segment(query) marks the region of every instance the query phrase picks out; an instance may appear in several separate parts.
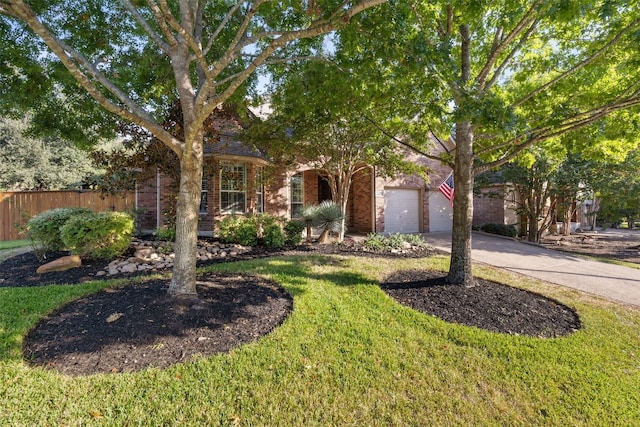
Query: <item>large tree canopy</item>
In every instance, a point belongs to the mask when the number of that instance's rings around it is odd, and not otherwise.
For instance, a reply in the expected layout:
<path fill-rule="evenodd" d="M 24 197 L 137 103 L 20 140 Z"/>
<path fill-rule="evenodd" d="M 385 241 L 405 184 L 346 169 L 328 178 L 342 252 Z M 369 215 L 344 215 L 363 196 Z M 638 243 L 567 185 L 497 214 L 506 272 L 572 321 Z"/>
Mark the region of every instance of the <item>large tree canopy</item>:
<path fill-rule="evenodd" d="M 380 14 L 362 16 L 357 25 L 342 32 L 338 48 L 345 56 L 358 57 L 362 65 L 352 71 L 375 78 L 389 94 L 388 100 L 397 107 L 397 114 L 415 129 L 414 135 L 425 135 L 429 129 L 444 136 L 452 133 L 457 145 L 454 156 L 442 159 L 454 166 L 455 190 L 451 264 L 448 278 L 452 283 L 472 284 L 471 254 L 472 189 L 476 174 L 504 164 L 535 144 L 589 127 L 594 138 L 583 141 L 585 147 L 592 142 L 620 132 L 633 125 L 621 112 L 630 109 L 637 112 L 640 101 L 640 10 L 637 1 L 587 0 L 559 2 L 529 1 L 424 1 L 414 0 L 383 8 Z M 618 114 L 619 122 L 602 120 L 612 114 Z"/>
<path fill-rule="evenodd" d="M 85 185 L 92 183 L 102 172 L 94 167 L 86 152 L 82 151 L 70 142 L 58 138 L 46 137 L 31 137 L 26 132 L 28 123 L 22 120 L 0 118 L 0 191 L 57 190 L 72 188 L 80 188 Z"/>
<path fill-rule="evenodd" d="M 10 111 L 26 107 L 34 109 L 39 127 L 60 129 L 76 137 L 102 133 L 116 117 L 140 125 L 175 152 L 180 161 L 181 178 L 177 206 L 175 266 L 169 292 L 175 295 L 195 295 L 195 256 L 203 158 L 203 124 L 214 110 L 234 97 L 244 95 L 243 89 L 259 67 L 270 61 L 283 61 L 292 56 L 307 56 L 313 47 L 306 39 L 343 27 L 357 14 L 385 0 L 358 0 L 348 1 L 326 0 L 299 2 L 293 1 L 119 0 L 0 0 L 0 62 L 2 69 L 0 84 L 0 105 Z M 183 127 L 178 133 L 162 126 L 167 109 L 175 100 L 179 101 L 183 117 Z"/>

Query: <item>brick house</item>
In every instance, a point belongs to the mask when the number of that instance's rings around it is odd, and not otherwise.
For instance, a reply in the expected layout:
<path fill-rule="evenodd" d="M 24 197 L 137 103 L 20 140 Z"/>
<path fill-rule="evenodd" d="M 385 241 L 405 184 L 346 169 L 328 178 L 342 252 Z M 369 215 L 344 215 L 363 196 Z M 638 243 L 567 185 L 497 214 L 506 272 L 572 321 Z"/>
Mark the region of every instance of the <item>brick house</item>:
<path fill-rule="evenodd" d="M 266 154 L 240 143 L 232 129 L 237 123 L 224 132 L 218 143 L 206 145 L 205 154 L 209 160 L 204 170 L 199 230 L 202 235 L 212 235 L 217 221 L 227 215 L 245 215 L 267 213 L 289 219 L 296 217 L 296 212 L 305 205 L 316 204 L 331 198 L 329 187 L 319 172 L 305 165 L 298 165 L 294 168 L 277 168 L 270 164 Z M 427 159 L 414 153 L 406 153 L 412 162 L 428 167 L 431 171 L 429 183 L 417 175 L 403 176 L 391 179 L 378 176 L 375 167 L 370 166 L 356 174 L 352 182 L 347 209 L 347 231 L 354 233 L 418 233 L 451 230 L 452 210 L 450 203 L 438 190 L 438 186 L 450 174 L 450 169 L 435 160 Z M 165 190 L 168 186 L 167 177 L 157 174 L 155 179 L 139 184 L 136 193 L 136 205 L 140 213 L 138 226 L 144 230 L 151 230 L 163 226 L 165 222 L 162 213 L 175 203 Z M 492 222 L 512 224 L 517 222 L 511 198 L 490 197 L 502 184 L 497 183 L 474 201 L 474 226 Z M 441 150 L 454 148 L 454 142 L 448 141 L 436 146 Z"/>

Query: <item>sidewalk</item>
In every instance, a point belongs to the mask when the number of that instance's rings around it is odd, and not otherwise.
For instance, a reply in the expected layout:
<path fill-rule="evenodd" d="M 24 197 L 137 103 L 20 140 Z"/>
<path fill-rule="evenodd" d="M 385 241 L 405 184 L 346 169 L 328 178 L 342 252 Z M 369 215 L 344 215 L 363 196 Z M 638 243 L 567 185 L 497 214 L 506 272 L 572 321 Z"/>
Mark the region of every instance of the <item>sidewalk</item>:
<path fill-rule="evenodd" d="M 560 285 L 576 289 L 619 302 L 640 307 L 640 270 L 636 269 L 592 260 L 552 250 L 536 245 L 521 243 L 515 240 L 473 232 L 472 241 L 472 257 L 473 261 L 487 264 Z M 425 240 L 434 247 L 447 252 L 451 252 L 451 232 L 423 234 Z"/>

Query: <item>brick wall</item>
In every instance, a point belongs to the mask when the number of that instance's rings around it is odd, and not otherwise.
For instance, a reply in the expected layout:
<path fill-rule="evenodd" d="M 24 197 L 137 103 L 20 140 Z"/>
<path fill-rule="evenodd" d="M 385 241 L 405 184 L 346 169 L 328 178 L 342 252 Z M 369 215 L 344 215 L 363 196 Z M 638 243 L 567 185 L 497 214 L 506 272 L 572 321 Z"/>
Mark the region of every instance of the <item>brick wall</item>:
<path fill-rule="evenodd" d="M 373 232 L 372 206 L 373 196 L 372 181 L 373 177 L 372 172 L 372 168 L 367 168 L 357 173 L 354 177 L 351 187 L 347 212 L 349 221 L 347 225 L 349 231 L 353 232 L 364 233 Z"/>
<path fill-rule="evenodd" d="M 319 199 L 319 183 L 320 177 L 318 173 L 314 170 L 307 170 L 303 172 L 303 186 L 304 184 L 303 202 L 304 206 L 317 204 L 322 201 Z"/>
<path fill-rule="evenodd" d="M 285 168 L 267 168 L 265 171 L 265 211 L 269 214 L 286 218 L 289 218 L 289 197 L 289 176 Z"/>
<path fill-rule="evenodd" d="M 481 226 L 488 223 L 511 224 L 516 224 L 520 221 L 515 211 L 516 207 L 514 192 L 504 184 L 495 184 L 487 188 L 482 189 L 479 196 L 474 197 L 474 209 L 473 226 Z"/>

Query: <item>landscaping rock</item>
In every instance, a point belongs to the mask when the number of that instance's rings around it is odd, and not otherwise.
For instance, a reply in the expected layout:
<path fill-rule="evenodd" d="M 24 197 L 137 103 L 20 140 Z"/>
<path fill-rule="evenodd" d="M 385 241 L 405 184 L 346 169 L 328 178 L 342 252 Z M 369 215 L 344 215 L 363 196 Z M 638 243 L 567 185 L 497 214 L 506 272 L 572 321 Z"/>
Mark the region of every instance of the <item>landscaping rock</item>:
<path fill-rule="evenodd" d="M 49 272 L 60 271 L 66 271 L 70 269 L 79 267 L 82 263 L 80 257 L 76 255 L 72 255 L 70 256 L 65 256 L 50 262 L 39 267 L 36 272 L 37 274 L 41 274 Z"/>
<path fill-rule="evenodd" d="M 164 242 L 133 241 L 132 246 L 135 254 L 126 259 L 120 259 L 112 261 L 105 269 L 103 274 L 111 276 L 123 273 L 130 273 L 141 271 L 154 270 L 154 271 L 172 268 L 175 255 L 171 244 Z M 223 258 L 235 257 L 245 253 L 251 249 L 240 245 L 230 244 L 222 244 L 218 242 L 199 241 L 196 256 L 199 261 L 205 261 Z"/>

